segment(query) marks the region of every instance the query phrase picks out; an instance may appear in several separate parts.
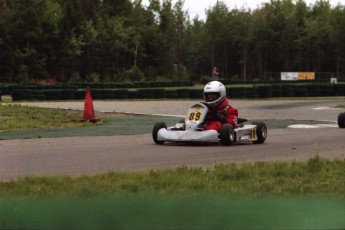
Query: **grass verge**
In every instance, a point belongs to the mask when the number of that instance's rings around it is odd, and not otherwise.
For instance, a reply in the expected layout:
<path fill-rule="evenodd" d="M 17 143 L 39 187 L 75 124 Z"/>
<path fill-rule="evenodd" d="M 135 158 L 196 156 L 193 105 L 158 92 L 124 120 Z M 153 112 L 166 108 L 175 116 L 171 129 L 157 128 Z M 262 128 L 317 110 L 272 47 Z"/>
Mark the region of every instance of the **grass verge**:
<path fill-rule="evenodd" d="M 2 104 L 0 107 L 0 131 L 9 130 L 31 129 L 34 128 L 49 128 L 72 127 L 81 127 L 89 125 L 88 123 L 84 123 L 80 122 L 81 116 L 80 112 L 69 110 L 65 110 L 40 108 L 24 106 L 17 105 L 11 104 Z"/>
<path fill-rule="evenodd" d="M 45 177 L 28 177 L 17 181 L 7 182 L 0 182 L 0 197 L 13 196 L 29 196 L 33 197 L 50 195 L 55 196 L 75 196 L 84 197 L 105 196 L 115 194 L 129 194 L 186 195 L 215 194 L 238 195 L 264 196 L 269 195 L 314 195 L 337 196 L 344 197 L 345 191 L 345 160 L 339 160 L 331 161 L 314 157 L 305 163 L 301 162 L 260 162 L 241 164 L 216 165 L 215 167 L 210 169 L 181 167 L 174 170 L 153 170 L 143 173 L 126 173 L 114 172 L 93 176 L 85 176 L 73 178 L 65 176 Z"/>

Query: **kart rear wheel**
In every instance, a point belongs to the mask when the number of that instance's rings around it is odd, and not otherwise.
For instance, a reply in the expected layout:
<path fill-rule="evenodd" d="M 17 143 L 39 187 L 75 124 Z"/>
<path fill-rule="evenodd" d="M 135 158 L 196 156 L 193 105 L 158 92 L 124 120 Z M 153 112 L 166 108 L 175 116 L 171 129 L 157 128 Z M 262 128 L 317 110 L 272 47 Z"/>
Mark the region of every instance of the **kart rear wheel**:
<path fill-rule="evenodd" d="M 157 140 L 158 131 L 163 128 L 165 128 L 166 130 L 167 127 L 165 123 L 163 122 L 159 122 L 155 123 L 155 124 L 152 131 L 152 136 L 155 143 L 160 145 L 164 144 L 164 141 Z"/>
<path fill-rule="evenodd" d="M 338 124 L 339 128 L 345 128 L 345 112 L 341 113 L 338 115 Z"/>
<path fill-rule="evenodd" d="M 257 138 L 258 140 L 252 142 L 255 144 L 261 144 L 265 142 L 267 135 L 267 128 L 265 123 L 261 121 L 255 121 L 253 122 L 252 123 L 252 124 L 257 126 L 256 128 L 256 132 Z"/>
<path fill-rule="evenodd" d="M 220 130 L 220 141 L 223 146 L 228 146 L 232 145 L 232 144 L 235 140 L 235 134 L 233 126 L 230 124 L 223 124 Z"/>

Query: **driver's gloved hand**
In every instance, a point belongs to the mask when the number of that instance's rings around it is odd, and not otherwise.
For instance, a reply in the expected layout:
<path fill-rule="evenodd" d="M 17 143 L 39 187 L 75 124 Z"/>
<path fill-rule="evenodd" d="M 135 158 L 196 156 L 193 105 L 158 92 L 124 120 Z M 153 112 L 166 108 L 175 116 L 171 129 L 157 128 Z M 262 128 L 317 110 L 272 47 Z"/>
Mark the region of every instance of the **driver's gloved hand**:
<path fill-rule="evenodd" d="M 215 112 L 213 118 L 218 121 L 219 121 L 223 124 L 226 123 L 227 120 L 225 115 L 224 115 L 220 113 L 216 112 L 216 114 Z"/>
<path fill-rule="evenodd" d="M 213 116 L 212 116 L 214 120 L 220 121 L 222 124 L 226 123 L 227 120 L 225 115 L 222 114 L 218 112 L 218 111 L 214 106 L 212 110 L 211 111 L 211 112 Z"/>
<path fill-rule="evenodd" d="M 208 108 L 210 112 L 214 114 L 218 113 L 218 109 L 214 106 L 208 105 Z"/>
<path fill-rule="evenodd" d="M 226 116 L 218 112 L 218 109 L 214 106 L 208 105 L 209 112 L 212 114 L 213 121 L 214 120 L 220 121 L 223 124 L 227 122 Z"/>

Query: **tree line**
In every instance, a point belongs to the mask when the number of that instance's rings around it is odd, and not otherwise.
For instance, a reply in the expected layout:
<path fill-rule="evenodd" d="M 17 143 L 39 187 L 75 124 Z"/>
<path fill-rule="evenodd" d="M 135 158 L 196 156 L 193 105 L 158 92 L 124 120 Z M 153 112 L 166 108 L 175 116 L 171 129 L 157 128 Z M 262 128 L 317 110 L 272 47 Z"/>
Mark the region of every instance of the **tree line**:
<path fill-rule="evenodd" d="M 201 19 L 197 16 L 191 19 L 188 12 L 183 10 L 184 0 L 178 0 L 174 3 L 170 0 L 151 0 L 147 7 L 138 0 L 0 0 L 0 82 L 13 82 L 22 83 L 54 78 L 61 82 L 122 82 L 168 80 L 190 80 L 197 81 L 211 76 L 214 66 L 219 70 L 219 78 L 249 81 L 254 80 L 271 80 L 273 73 L 307 71 L 331 74 L 336 77 L 341 77 L 345 72 L 345 9 L 343 5 L 331 6 L 327 0 L 320 0 L 313 4 L 308 5 L 302 0 L 272 0 L 255 9 L 237 8 L 230 10 L 224 2 L 219 1 L 213 6 L 205 10 L 207 18 Z"/>

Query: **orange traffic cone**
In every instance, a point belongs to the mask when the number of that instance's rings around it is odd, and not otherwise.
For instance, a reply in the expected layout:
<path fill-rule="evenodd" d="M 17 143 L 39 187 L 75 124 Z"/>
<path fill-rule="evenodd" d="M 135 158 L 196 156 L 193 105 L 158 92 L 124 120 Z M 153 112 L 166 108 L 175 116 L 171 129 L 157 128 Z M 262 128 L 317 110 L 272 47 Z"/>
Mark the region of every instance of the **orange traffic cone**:
<path fill-rule="evenodd" d="M 82 121 L 88 121 L 94 123 L 95 123 L 101 119 L 96 119 L 95 116 L 92 99 L 90 88 L 91 87 L 87 87 L 86 92 L 84 107 L 83 117 Z"/>

